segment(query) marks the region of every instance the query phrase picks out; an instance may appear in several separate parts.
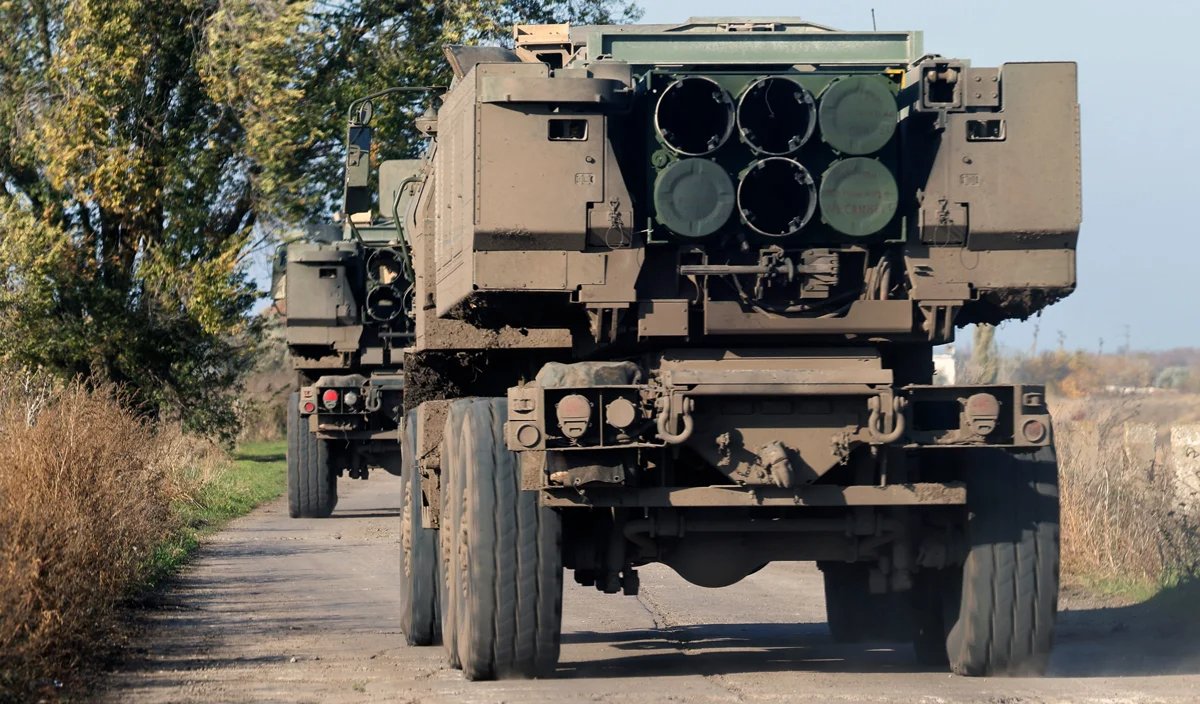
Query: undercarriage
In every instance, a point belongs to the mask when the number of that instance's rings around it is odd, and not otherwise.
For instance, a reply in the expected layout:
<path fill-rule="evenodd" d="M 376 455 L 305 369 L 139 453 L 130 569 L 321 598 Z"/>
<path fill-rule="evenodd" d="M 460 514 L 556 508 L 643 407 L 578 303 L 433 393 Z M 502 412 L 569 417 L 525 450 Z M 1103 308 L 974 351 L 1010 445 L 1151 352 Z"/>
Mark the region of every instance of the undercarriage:
<path fill-rule="evenodd" d="M 869 349 L 830 350 L 724 349 L 673 349 L 637 360 L 546 364 L 532 381 L 510 387 L 507 396 L 426 401 L 407 415 L 412 489 L 423 497 L 413 525 L 440 537 L 444 567 L 477 539 L 499 541 L 505 532 L 498 523 L 476 538 L 464 519 L 476 509 L 464 492 L 475 474 L 491 478 L 502 464 L 513 508 L 555 522 L 554 557 L 579 583 L 612 594 L 638 594 L 638 567 L 657 561 L 704 588 L 729 586 L 775 561 L 814 561 L 822 567 L 831 594 L 856 594 L 854 607 L 829 599 L 830 622 L 840 639 L 870 638 L 871 629 L 838 625 L 841 611 L 872 614 L 853 623 L 893 623 L 892 639 L 911 640 L 923 661 L 951 661 L 960 672 L 980 674 L 1037 670 L 1041 650 L 1003 662 L 946 654 L 969 566 L 998 545 L 982 542 L 980 520 L 1005 523 L 1004 549 L 1047 558 L 1057 550 L 1056 479 L 1049 418 L 1041 386 L 899 384 L 878 354 Z M 1037 572 L 1044 594 L 1028 603 L 1030 625 L 1054 608 L 1050 574 Z M 987 590 L 1033 578 L 1028 556 L 1020 571 L 985 577 Z M 498 522 L 504 495 L 494 486 L 488 499 Z M 476 662 L 482 676 L 495 676 L 499 662 Z M 534 665 L 507 664 L 526 674 L 537 674 Z M 1028 628 L 1015 637 L 1033 643 Z M 942 612 L 952 601 L 953 621 Z M 549 545 L 533 545 L 544 558 Z"/>

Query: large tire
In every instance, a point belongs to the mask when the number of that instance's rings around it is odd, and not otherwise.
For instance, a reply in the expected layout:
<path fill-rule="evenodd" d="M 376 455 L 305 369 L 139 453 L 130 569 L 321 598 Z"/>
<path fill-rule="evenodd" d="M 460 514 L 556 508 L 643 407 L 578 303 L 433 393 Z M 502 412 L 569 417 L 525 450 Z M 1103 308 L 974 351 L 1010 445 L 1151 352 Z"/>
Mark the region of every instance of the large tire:
<path fill-rule="evenodd" d="M 911 637 L 913 626 L 909 593 L 905 592 L 871 593 L 869 583 L 870 564 L 858 563 L 819 562 L 824 579 L 827 622 L 833 641 L 844 643 L 906 641 Z"/>
<path fill-rule="evenodd" d="M 458 464 L 461 453 L 461 438 L 462 420 L 467 404 L 453 403 L 449 406 L 443 432 L 443 438 L 441 447 L 439 556 L 438 567 L 438 595 L 442 640 L 449 665 L 454 668 L 461 669 L 457 641 L 459 601 L 458 595 L 461 591 L 458 582 L 459 569 L 458 535 L 461 530 L 461 515 L 462 499 L 459 473 L 450 471 L 451 467 Z"/>
<path fill-rule="evenodd" d="M 305 420 L 300 416 L 299 409 L 298 392 L 293 392 L 289 397 L 287 436 L 287 482 L 289 506 L 289 515 L 293 518 L 324 518 L 331 515 L 337 503 L 336 476 L 328 443 L 318 439 L 311 433 Z"/>
<path fill-rule="evenodd" d="M 962 569 L 961 592 L 957 617 L 949 627 L 946 642 L 947 658 L 953 673 L 968 676 L 1043 674 L 1051 649 L 1056 616 L 1059 579 L 1059 502 L 1057 464 L 1052 447 L 1030 455 L 1019 455 L 996 449 L 969 450 L 965 467 L 969 514 L 967 528 L 970 549 Z M 957 597 L 946 587 L 942 599 Z"/>
<path fill-rule="evenodd" d="M 422 499 L 421 478 L 416 459 L 416 411 L 408 413 L 402 450 L 401 497 L 400 597 L 401 605 L 401 628 L 409 645 L 424 646 L 433 644 L 438 637 L 437 591 L 438 531 L 422 527 Z"/>
<path fill-rule="evenodd" d="M 551 673 L 557 663 L 560 646 L 562 585 L 561 522 L 556 511 L 539 507 L 536 492 L 522 492 L 516 455 L 506 448 L 502 430 L 508 407 L 506 399 L 467 399 L 453 402 L 447 422 L 447 439 L 454 439 L 452 424 L 460 417 L 459 444 L 443 467 L 449 475 L 455 504 L 450 511 L 459 517 L 450 549 L 456 560 L 448 584 L 454 611 L 451 618 L 443 622 L 444 629 L 454 625 L 457 656 L 467 679 L 480 680 L 501 677 L 535 677 Z"/>

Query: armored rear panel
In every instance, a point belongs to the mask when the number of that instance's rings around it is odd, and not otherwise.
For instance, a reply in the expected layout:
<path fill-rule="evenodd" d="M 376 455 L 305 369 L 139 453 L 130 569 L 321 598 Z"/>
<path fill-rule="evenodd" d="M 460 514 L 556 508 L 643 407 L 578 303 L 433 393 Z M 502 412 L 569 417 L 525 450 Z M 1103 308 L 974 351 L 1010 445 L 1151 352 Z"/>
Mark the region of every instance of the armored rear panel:
<path fill-rule="evenodd" d="M 340 354 L 357 351 L 362 331 L 360 308 L 355 296 L 358 256 L 357 247 L 351 242 L 332 243 L 299 243 L 289 246 L 285 283 L 285 299 L 287 303 L 287 343 L 297 354 L 310 357 L 316 366 L 340 365 Z"/>
<path fill-rule="evenodd" d="M 919 242 L 906 249 L 914 299 L 931 301 L 962 299 L 965 305 L 957 323 L 996 322 L 1010 318 L 1024 318 L 1073 291 L 1076 283 L 1075 250 L 1081 219 L 1081 184 L 1079 110 L 1076 98 L 1077 69 L 1074 63 L 1013 63 L 994 69 L 965 67 L 956 62 L 928 62 L 909 75 L 919 85 L 926 85 L 930 67 L 959 71 L 959 80 L 947 90 L 940 105 L 921 100 L 913 109 L 934 114 L 945 127 L 932 138 L 913 135 L 911 164 L 929 163 L 928 171 L 916 170 L 913 176 L 920 195 Z M 931 163 L 920 159 L 921 149 L 933 155 Z"/>
<path fill-rule="evenodd" d="M 921 217 L 923 242 L 936 244 L 949 233 L 939 226 L 946 203 L 951 211 L 950 222 L 961 227 L 953 234 L 961 243 L 961 231 L 967 231 L 971 249 L 1005 249 L 1043 247 L 1072 247 L 1075 243 L 1081 219 L 1081 183 L 1079 142 L 1079 113 L 1076 101 L 1076 64 L 1070 63 L 1005 64 L 1001 69 L 968 69 L 963 79 L 964 101 L 974 101 L 946 115 L 946 126 L 932 167 L 925 183 Z"/>
<path fill-rule="evenodd" d="M 545 63 L 479 64 L 452 89 L 441 111 L 437 154 L 436 295 L 438 316 L 452 316 L 466 297 L 476 292 L 501 291 L 566 294 L 582 287 L 596 289 L 614 279 L 608 274 L 607 253 L 585 253 L 589 237 L 629 238 L 622 230 L 632 219 L 630 199 L 607 137 L 609 130 L 605 104 L 624 83 L 584 76 L 552 79 Z M 624 292 L 599 294 L 619 300 L 632 300 L 631 277 L 626 277 Z"/>

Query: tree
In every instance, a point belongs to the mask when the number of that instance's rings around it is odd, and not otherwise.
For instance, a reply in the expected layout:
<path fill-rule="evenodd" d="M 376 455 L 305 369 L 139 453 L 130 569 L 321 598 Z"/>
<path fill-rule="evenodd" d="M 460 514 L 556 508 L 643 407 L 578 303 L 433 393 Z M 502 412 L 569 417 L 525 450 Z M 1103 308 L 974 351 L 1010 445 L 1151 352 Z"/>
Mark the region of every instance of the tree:
<path fill-rule="evenodd" d="M 374 2 L 303 2 L 304 10 L 280 0 L 225 0 L 210 22 L 205 70 L 209 86 L 229 104 L 235 106 L 249 135 L 247 152 L 263 170 L 257 175 L 261 194 L 269 199 L 269 213 L 286 221 L 327 218 L 333 195 L 340 193 L 347 110 L 352 100 L 391 86 L 449 86 L 451 74 L 442 54 L 443 45 L 470 43 L 510 44 L 514 23 L 558 23 L 587 24 L 635 21 L 641 12 L 628 0 L 382 0 Z M 377 159 L 416 157 L 422 142 L 411 121 L 428 106 L 428 96 L 388 105 L 375 119 Z"/>
<path fill-rule="evenodd" d="M 445 84 L 449 78 L 440 53 L 443 43 L 501 40 L 513 21 L 603 22 L 636 16 L 633 6 L 610 0 L 422 0 L 363 2 L 260 0 L 0 0 L 0 23 L 8 35 L 0 48 L 0 361 L 47 370 L 63 376 L 119 382 L 147 415 L 177 415 L 190 429 L 228 435 L 235 427 L 239 385 L 255 351 L 258 327 L 248 314 L 259 294 L 248 276 L 244 257 L 255 241 L 283 225 L 326 218 L 339 190 L 344 116 L 351 99 L 390 84 Z M 411 155 L 418 147 L 406 117 L 421 106 L 413 104 L 380 121 L 381 137 L 400 155 Z"/>

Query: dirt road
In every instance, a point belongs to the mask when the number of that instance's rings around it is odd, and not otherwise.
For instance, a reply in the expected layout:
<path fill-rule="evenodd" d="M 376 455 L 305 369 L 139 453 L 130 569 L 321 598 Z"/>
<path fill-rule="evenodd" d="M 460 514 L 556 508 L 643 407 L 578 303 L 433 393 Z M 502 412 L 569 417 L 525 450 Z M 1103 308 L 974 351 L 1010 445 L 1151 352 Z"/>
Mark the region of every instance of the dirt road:
<path fill-rule="evenodd" d="M 379 475 L 368 482 L 342 482 L 342 499 L 334 518 L 316 521 L 290 520 L 281 501 L 238 521 L 210 542 L 159 605 L 144 614 L 144 635 L 131 661 L 111 678 L 107 699 L 116 702 L 540 702 L 990 702 L 1200 702 L 1200 640 L 1196 610 L 1158 604 L 1103 608 L 1066 598 L 1050 675 L 1041 679 L 965 679 L 917 668 L 906 646 L 850 646 L 833 644 L 825 631 L 820 573 L 806 565 L 773 565 L 732 588 L 714 591 L 690 586 L 664 568 L 644 569 L 641 597 L 608 596 L 570 584 L 565 595 L 563 649 L 557 677 L 548 680 L 472 683 L 444 665 L 442 648 L 406 648 L 398 629 L 396 588 L 398 481 Z"/>

